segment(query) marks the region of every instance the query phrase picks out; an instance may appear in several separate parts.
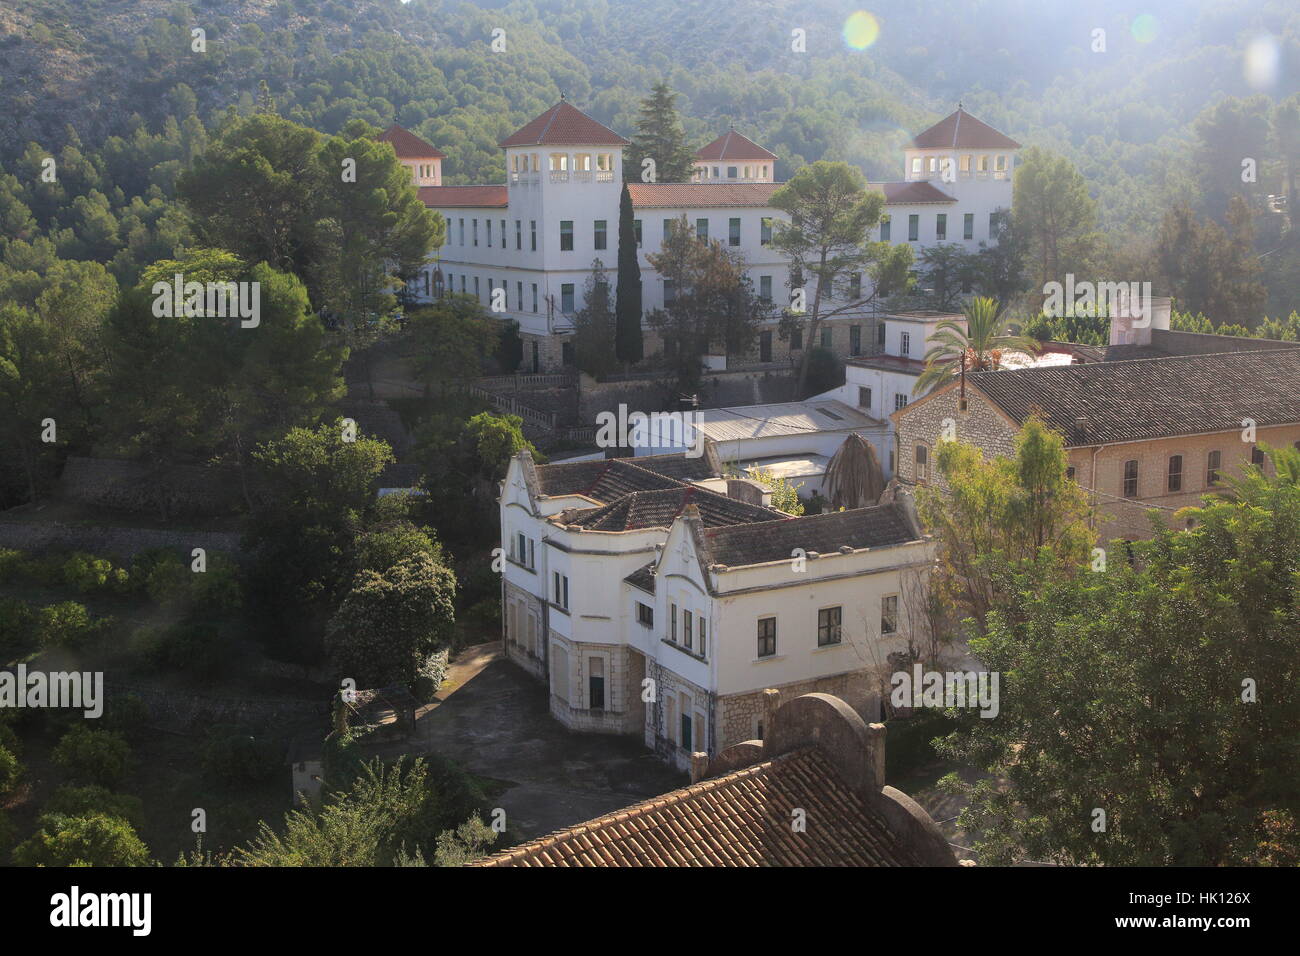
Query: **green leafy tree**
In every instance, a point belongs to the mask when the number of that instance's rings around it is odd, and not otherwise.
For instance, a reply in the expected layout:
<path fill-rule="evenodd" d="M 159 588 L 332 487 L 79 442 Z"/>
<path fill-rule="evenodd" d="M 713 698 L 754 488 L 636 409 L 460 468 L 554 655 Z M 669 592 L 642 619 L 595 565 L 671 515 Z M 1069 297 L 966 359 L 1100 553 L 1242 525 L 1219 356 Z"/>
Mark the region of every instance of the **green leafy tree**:
<path fill-rule="evenodd" d="M 611 296 L 610 283 L 601 261 L 598 257 L 592 264 L 592 269 L 585 284 L 583 305 L 574 316 L 574 342 L 577 365 L 582 371 L 599 378 L 613 370 L 616 363 L 616 318 Z"/>
<path fill-rule="evenodd" d="M 1015 233 L 1024 244 L 1031 302 L 1035 310 L 1042 304 L 1044 284 L 1052 281 L 1065 283 L 1066 274 L 1074 274 L 1079 280 L 1090 275 L 1100 253 L 1101 240 L 1097 229 L 1098 221 L 1097 204 L 1089 193 L 1086 180 L 1067 159 L 1037 147 L 1031 147 L 1024 152 L 1014 180 L 1012 213 Z"/>
<path fill-rule="evenodd" d="M 772 195 L 771 206 L 788 214 L 790 221 L 776 220 L 772 246 L 791 261 L 791 293 L 804 288 L 805 281 L 813 281 L 811 296 L 802 312 L 787 310 L 785 327 L 797 326 L 803 330 L 805 342 L 815 342 L 823 319 L 834 313 L 861 308 L 872 299 L 905 291 L 912 260 L 910 247 L 868 241 L 869 232 L 879 223 L 884 205 L 884 194 L 867 188 L 861 171 L 845 163 L 818 161 L 802 168 Z M 831 290 L 848 280 L 849 275 L 865 272 L 872 278 L 870 293 L 864 298 L 824 312 L 823 303 L 831 297 Z M 808 354 L 805 350 L 800 366 L 797 389 L 802 395 L 808 375 Z"/>
<path fill-rule="evenodd" d="M 450 644 L 454 632 L 456 583 L 454 574 L 427 554 L 415 553 L 382 573 L 361 570 L 333 618 L 325 641 L 333 672 L 340 678 L 352 678 L 362 687 L 384 686 L 394 683 L 412 684 L 430 655 Z"/>
<path fill-rule="evenodd" d="M 1204 314 L 1220 324 L 1253 327 L 1261 319 L 1267 292 L 1261 282 L 1262 270 L 1254 250 L 1253 229 L 1249 208 L 1241 197 L 1234 196 L 1227 203 L 1229 228 L 1225 229 L 1212 220 L 1199 218 L 1186 202 L 1169 210 L 1161 221 L 1156 244 L 1155 268 L 1164 290 L 1176 299 L 1181 311 Z"/>
<path fill-rule="evenodd" d="M 435 864 L 440 867 L 453 867 L 466 865 L 486 856 L 489 849 L 496 839 L 498 833 L 475 816 L 470 818 L 453 830 L 448 830 L 439 835 L 436 847 Z"/>
<path fill-rule="evenodd" d="M 424 384 L 427 395 L 437 386 L 444 392 L 448 384 L 476 377 L 480 374 L 484 360 L 497 346 L 502 330 L 500 321 L 493 318 L 472 295 L 448 294 L 428 306 L 417 307 L 407 312 L 405 350 L 415 375 Z"/>
<path fill-rule="evenodd" d="M 1015 567 L 1034 563 L 1045 548 L 1064 566 L 1082 567 L 1096 537 L 1089 527 L 1090 509 L 1084 492 L 1066 476 L 1067 461 L 1062 437 L 1031 415 L 1017 435 L 1015 457 L 986 460 L 978 447 L 956 441 L 940 441 L 936 451 L 937 483 L 918 488 L 918 513 L 937 543 L 938 563 L 931 585 L 982 626 L 996 598 L 995 567 L 999 560 Z"/>
<path fill-rule="evenodd" d="M 963 306 L 964 321 L 945 320 L 937 324 L 930 339 L 931 345 L 924 357 L 926 367 L 914 385 L 913 394 L 925 394 L 937 385 L 948 382 L 963 369 L 969 372 L 998 367 L 1002 351 L 1015 350 L 1036 353 L 1039 343 L 1031 336 L 1011 333 L 1000 315 L 997 302 L 987 297 L 974 297 Z"/>
<path fill-rule="evenodd" d="M 62 737 L 53 752 L 53 761 L 63 768 L 75 782 L 111 787 L 125 775 L 132 763 L 131 747 L 123 736 L 113 731 L 91 729 L 78 723 Z"/>
<path fill-rule="evenodd" d="M 84 866 L 97 867 L 148 866 L 150 861 L 149 851 L 128 821 L 119 816 L 98 812 L 67 816 L 61 813 L 46 813 L 39 818 L 37 830 L 29 839 L 15 847 L 12 854 L 15 865 L 25 867 L 61 867 Z"/>
<path fill-rule="evenodd" d="M 1296 854 L 1295 834 L 1284 825 L 1300 808 L 1300 782 L 1292 770 L 1300 740 L 1300 699 L 1292 692 L 1300 680 L 1300 581 L 1294 571 L 1300 551 L 1300 453 L 1288 448 L 1268 452 L 1277 475 L 1250 466 L 1225 496 L 1212 496 L 1178 516 L 1195 519 L 1191 529 L 1156 526 L 1154 540 L 1133 543 L 1133 561 L 1110 560 L 1104 570 L 1082 572 L 1052 560 L 998 573 L 999 606 L 989 615 L 987 634 L 970 644 L 983 666 L 1002 675 L 998 719 L 965 719 L 939 748 L 946 756 L 990 770 L 992 779 L 969 788 L 950 778 L 947 786 L 965 792 L 971 803 L 958 820 L 971 833 L 982 863 L 1003 864 L 1026 858 L 1072 865 L 1221 866 Z M 1097 827 L 1097 809 L 1105 811 L 1105 830 Z"/>

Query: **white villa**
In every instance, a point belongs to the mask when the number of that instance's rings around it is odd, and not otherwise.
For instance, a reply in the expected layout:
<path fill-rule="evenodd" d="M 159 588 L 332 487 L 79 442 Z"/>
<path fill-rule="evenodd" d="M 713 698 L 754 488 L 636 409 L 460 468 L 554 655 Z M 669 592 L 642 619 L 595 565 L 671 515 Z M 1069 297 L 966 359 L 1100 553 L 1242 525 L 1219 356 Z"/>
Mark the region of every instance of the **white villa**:
<path fill-rule="evenodd" d="M 498 185 L 444 186 L 441 151 L 400 127 L 392 126 L 382 136 L 411 170 L 423 201 L 447 220 L 447 242 L 408 290 L 425 301 L 444 290 L 474 295 L 503 317 L 517 321 L 525 343 L 524 370 L 555 371 L 570 363 L 572 322 L 594 259 L 601 258 L 612 282 L 616 281 L 617 233 L 626 139 L 563 100 L 499 143 L 505 154 L 508 182 Z M 788 263 L 771 248 L 772 222 L 783 215 L 768 204 L 781 184 L 775 181 L 776 155 L 731 129 L 697 152 L 694 183 L 630 183 L 640 255 L 645 311 L 659 307 L 673 295 L 644 257 L 659 248 L 666 231 L 683 214 L 698 234 L 720 240 L 744 254 L 759 295 L 783 300 L 788 294 Z M 960 109 L 915 137 L 904 153 L 903 180 L 869 184 L 884 193 L 887 211 L 876 238 L 919 248 L 954 242 L 972 250 L 992 239 L 996 214 L 1011 205 L 1013 169 L 1020 144 Z M 874 321 L 850 309 L 826 322 L 819 344 L 847 357 L 868 354 Z M 779 342 L 774 327 L 760 332 L 757 358 L 765 362 L 805 347 L 802 341 Z M 859 301 L 869 290 L 869 279 L 863 275 L 830 295 L 833 308 Z"/>
<path fill-rule="evenodd" d="M 503 641 L 507 656 L 549 687 L 551 715 L 573 730 L 634 735 L 685 770 L 694 751 L 715 755 L 734 743 L 763 737 L 763 689 L 779 688 L 783 697 L 819 691 L 840 697 L 871 721 L 879 718 L 881 682 L 891 670 L 890 654 L 906 651 L 912 626 L 909 603 L 932 561 L 932 547 L 922 533 L 909 495 L 869 508 L 796 518 L 771 509 L 766 491 L 748 479 L 721 477 L 716 452 L 708 445 L 702 458 L 668 455 L 536 465 L 527 451 L 512 459 L 501 489 Z"/>

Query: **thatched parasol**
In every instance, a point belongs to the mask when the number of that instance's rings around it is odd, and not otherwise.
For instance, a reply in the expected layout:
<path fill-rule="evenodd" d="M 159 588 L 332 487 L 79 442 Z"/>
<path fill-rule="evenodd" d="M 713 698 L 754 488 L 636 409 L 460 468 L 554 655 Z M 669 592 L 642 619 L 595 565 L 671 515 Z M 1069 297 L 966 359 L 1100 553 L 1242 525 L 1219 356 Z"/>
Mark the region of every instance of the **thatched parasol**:
<path fill-rule="evenodd" d="M 877 503 L 885 487 L 883 472 L 872 444 L 857 434 L 849 434 L 827 466 L 824 487 L 832 507 L 850 509 L 872 506 Z"/>

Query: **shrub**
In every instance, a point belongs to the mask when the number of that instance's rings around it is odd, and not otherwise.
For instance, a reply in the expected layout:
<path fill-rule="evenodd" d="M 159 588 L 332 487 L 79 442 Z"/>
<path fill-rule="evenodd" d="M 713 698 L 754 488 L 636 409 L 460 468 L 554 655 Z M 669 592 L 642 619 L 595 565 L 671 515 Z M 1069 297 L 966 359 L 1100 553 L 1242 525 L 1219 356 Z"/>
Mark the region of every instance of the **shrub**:
<path fill-rule="evenodd" d="M 74 552 L 63 564 L 64 583 L 83 594 L 107 592 L 120 592 L 125 590 L 129 583 L 129 575 L 124 568 L 115 568 L 110 560 L 82 552 Z"/>
<path fill-rule="evenodd" d="M 155 667 L 179 671 L 193 677 L 206 678 L 216 676 L 226 663 L 226 657 L 221 648 L 218 628 L 210 622 L 191 622 L 178 625 L 163 632 L 152 648 L 150 661 Z"/>
<path fill-rule="evenodd" d="M 127 773 L 131 760 L 130 746 L 121 734 L 106 730 L 93 730 L 80 723 L 65 734 L 53 751 L 53 761 L 65 769 L 71 779 L 77 783 L 94 784 L 111 787 Z"/>
<path fill-rule="evenodd" d="M 0 652 L 15 651 L 28 645 L 32 640 L 35 628 L 36 612 L 27 602 L 17 598 L 0 598 Z"/>
<path fill-rule="evenodd" d="M 111 616 L 92 620 L 85 606 L 76 602 L 69 601 L 43 607 L 37 614 L 36 631 L 41 646 L 46 647 L 56 646 L 75 649 L 85 646 L 111 630 L 115 624 Z"/>
<path fill-rule="evenodd" d="M 124 819 L 134 826 L 140 826 L 143 819 L 143 804 L 141 800 L 131 795 L 115 793 L 104 787 L 96 785 L 64 786 L 55 790 L 43 808 L 45 813 L 56 813 L 68 816 L 81 816 L 99 813 Z"/>
<path fill-rule="evenodd" d="M 4 797 L 11 793 L 21 775 L 21 766 L 16 755 L 5 746 L 0 745 L 0 797 Z"/>
<path fill-rule="evenodd" d="M 22 551 L 11 549 L 0 549 L 0 583 L 13 583 L 19 580 L 25 575 L 26 557 Z"/>
<path fill-rule="evenodd" d="M 102 813 L 75 815 L 48 813 L 40 816 L 37 832 L 13 851 L 13 862 L 19 866 L 146 866 L 149 862 L 148 849 L 125 819 Z"/>
<path fill-rule="evenodd" d="M 111 697 L 106 703 L 103 719 L 105 729 L 117 732 L 130 739 L 135 737 L 150 721 L 150 714 L 146 706 L 139 696 L 134 694 Z"/>
<path fill-rule="evenodd" d="M 143 580 L 146 593 L 155 603 L 164 604 L 181 599 L 188 595 L 191 570 L 174 552 L 166 551 L 156 557 L 149 566 Z"/>
<path fill-rule="evenodd" d="M 218 779 L 255 783 L 264 782 L 282 770 L 284 754 L 283 749 L 276 741 L 263 737 L 256 737 L 243 733 L 218 733 L 210 738 L 203 752 L 203 765 L 205 772 Z"/>

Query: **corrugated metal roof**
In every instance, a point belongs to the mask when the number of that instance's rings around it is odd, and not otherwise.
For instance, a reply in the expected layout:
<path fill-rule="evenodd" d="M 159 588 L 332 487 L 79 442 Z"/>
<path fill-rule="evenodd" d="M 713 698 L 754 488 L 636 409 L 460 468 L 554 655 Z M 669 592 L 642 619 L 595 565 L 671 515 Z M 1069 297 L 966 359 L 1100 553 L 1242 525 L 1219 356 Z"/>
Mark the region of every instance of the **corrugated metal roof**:
<path fill-rule="evenodd" d="M 813 401 L 707 409 L 699 412 L 699 428 L 710 439 L 716 442 L 743 440 L 859 428 L 880 424 L 877 420 L 846 404 L 835 400 Z"/>

